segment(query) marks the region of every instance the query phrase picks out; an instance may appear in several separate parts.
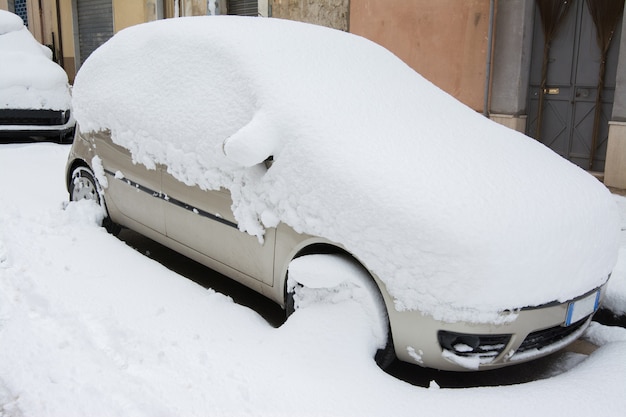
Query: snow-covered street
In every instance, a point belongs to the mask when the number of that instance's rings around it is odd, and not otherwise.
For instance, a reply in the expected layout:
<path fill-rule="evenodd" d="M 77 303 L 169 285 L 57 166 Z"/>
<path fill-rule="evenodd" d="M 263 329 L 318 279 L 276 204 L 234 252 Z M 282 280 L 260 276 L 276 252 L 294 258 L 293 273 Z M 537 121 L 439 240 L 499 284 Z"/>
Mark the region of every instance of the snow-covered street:
<path fill-rule="evenodd" d="M 409 385 L 382 372 L 371 359 L 373 337 L 360 306 L 347 302 L 316 305 L 299 311 L 277 330 L 253 311 L 235 303 L 228 297 L 197 285 L 133 250 L 97 225 L 98 210 L 89 202 L 67 204 L 63 178 L 68 146 L 45 143 L 0 144 L 0 416 L 283 416 L 317 416 L 516 415 L 620 416 L 626 408 L 626 329 L 593 324 L 584 337 L 600 347 L 592 355 L 567 354 L 550 378 L 512 386 L 460 389 L 422 388 Z M 615 196 L 622 218 L 620 258 L 606 300 L 615 310 L 624 309 L 626 293 L 626 198 Z"/>

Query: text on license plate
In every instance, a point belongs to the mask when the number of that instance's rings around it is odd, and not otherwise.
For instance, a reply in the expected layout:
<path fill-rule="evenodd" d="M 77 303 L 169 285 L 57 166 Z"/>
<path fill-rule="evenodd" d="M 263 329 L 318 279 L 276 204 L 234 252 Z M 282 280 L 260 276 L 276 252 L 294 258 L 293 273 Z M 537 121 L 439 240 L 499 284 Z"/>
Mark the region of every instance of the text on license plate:
<path fill-rule="evenodd" d="M 600 292 L 599 290 L 581 299 L 574 301 L 570 302 L 568 306 L 565 325 L 568 326 L 575 323 L 593 313 L 598 309 L 599 305 L 600 296 Z"/>

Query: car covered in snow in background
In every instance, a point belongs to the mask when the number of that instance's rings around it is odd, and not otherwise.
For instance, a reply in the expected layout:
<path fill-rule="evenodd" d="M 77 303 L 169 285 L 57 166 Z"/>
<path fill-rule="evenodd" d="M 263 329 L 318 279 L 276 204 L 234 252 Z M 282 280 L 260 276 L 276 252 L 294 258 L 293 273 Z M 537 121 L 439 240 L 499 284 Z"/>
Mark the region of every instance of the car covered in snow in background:
<path fill-rule="evenodd" d="M 0 137 L 37 137 L 56 138 L 62 142 L 72 139 L 75 123 L 71 110 L 71 98 L 67 75 L 63 69 L 53 61 L 51 50 L 36 41 L 19 16 L 4 10 L 0 11 Z"/>
<path fill-rule="evenodd" d="M 79 127 L 67 162 L 66 183 L 72 201 L 90 199 L 100 203 L 108 229 L 131 228 L 252 288 L 295 314 L 307 290 L 332 290 L 349 284 L 363 289 L 372 297 L 365 303 L 378 344 L 372 353 L 383 368 L 395 359 L 443 370 L 494 369 L 544 356 L 571 343 L 583 333 L 602 299 L 618 251 L 618 213 L 608 190 L 595 178 L 526 136 L 489 121 L 431 84 L 384 48 L 358 36 L 313 25 L 275 19 L 218 16 L 171 19 L 132 27 L 121 31 L 87 58 L 75 80 L 73 104 Z M 328 273 L 335 264 L 340 271 L 348 264 L 362 272 Z"/>

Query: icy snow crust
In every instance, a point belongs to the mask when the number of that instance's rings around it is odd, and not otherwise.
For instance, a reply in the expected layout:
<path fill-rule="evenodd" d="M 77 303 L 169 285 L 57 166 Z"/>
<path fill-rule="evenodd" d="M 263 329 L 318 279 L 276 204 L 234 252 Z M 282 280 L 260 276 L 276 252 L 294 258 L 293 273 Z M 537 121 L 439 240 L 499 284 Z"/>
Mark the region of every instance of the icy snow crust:
<path fill-rule="evenodd" d="M 50 49 L 38 43 L 24 25 L 20 16 L 0 9 L 0 108 L 21 109 L 40 109 L 65 110 L 70 108 L 71 101 L 67 75 L 61 67 L 52 61 L 52 53 Z"/>
<path fill-rule="evenodd" d="M 300 232 L 322 236 L 345 246 L 384 281 L 399 310 L 419 310 L 441 320 L 495 321 L 498 311 L 576 297 L 604 283 L 616 261 L 618 239 L 617 212 L 611 196 L 597 180 L 533 140 L 487 120 L 435 87 L 382 47 L 357 36 L 307 24 L 270 19 L 219 16 L 173 19 L 131 27 L 120 32 L 90 56 L 77 75 L 74 90 L 75 114 L 83 132 L 110 129 L 114 141 L 131 150 L 134 160 L 151 168 L 162 162 L 178 180 L 208 189 L 230 188 L 233 198 L 233 210 L 242 230 L 261 237 L 265 228 L 284 222 Z M 261 162 L 272 154 L 274 165 L 267 171 Z"/>

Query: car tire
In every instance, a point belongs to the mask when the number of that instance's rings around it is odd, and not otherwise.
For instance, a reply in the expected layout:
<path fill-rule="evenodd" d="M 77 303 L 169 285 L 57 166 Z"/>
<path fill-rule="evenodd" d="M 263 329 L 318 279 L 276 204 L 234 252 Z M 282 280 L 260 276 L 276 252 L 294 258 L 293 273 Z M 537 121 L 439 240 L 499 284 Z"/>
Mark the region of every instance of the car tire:
<path fill-rule="evenodd" d="M 382 348 L 377 350 L 373 359 L 374 359 L 378 367 L 384 370 L 388 369 L 396 360 L 395 350 L 392 337 L 391 328 L 387 318 L 387 338 L 385 346 Z M 287 319 L 297 311 L 294 295 L 295 293 L 295 287 L 299 286 L 302 287 L 301 283 L 296 283 L 294 288 L 290 290 L 288 287 L 288 278 L 285 282 L 285 313 Z M 379 308 L 386 309 L 381 295 Z M 356 262 L 353 258 L 350 262 Z"/>
<path fill-rule="evenodd" d="M 116 235 L 121 231 L 121 227 L 110 219 L 102 194 L 101 188 L 92 170 L 85 166 L 80 165 L 74 168 L 70 177 L 69 192 L 69 197 L 70 201 L 90 200 L 94 201 L 104 208 L 105 214 L 102 225 L 111 234 Z"/>
<path fill-rule="evenodd" d="M 384 348 L 378 350 L 375 355 L 374 359 L 376 363 L 382 370 L 386 370 L 397 360 L 390 327 L 388 326 L 387 340 Z"/>

